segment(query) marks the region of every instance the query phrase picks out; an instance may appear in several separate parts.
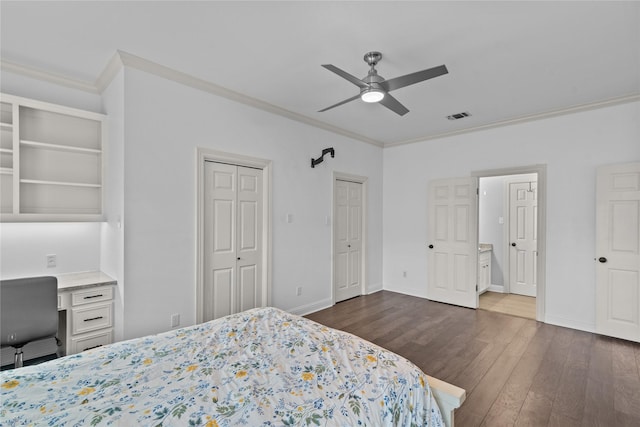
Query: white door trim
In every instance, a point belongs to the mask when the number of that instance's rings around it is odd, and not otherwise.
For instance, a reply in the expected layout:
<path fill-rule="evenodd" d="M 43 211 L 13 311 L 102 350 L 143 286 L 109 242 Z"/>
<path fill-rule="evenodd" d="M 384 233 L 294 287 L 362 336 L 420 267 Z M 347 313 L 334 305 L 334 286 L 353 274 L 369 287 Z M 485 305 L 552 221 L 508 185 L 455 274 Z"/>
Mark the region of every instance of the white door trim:
<path fill-rule="evenodd" d="M 337 180 L 348 181 L 362 184 L 362 235 L 361 268 L 361 295 L 367 294 L 367 277 L 366 273 L 368 269 L 367 233 L 368 227 L 368 179 L 367 177 L 343 173 L 334 171 L 332 183 L 332 218 L 335 212 L 335 185 Z M 332 221 L 331 236 L 331 297 L 332 305 L 336 305 L 335 286 L 335 272 L 334 268 L 335 258 L 334 238 L 336 230 L 335 229 L 336 223 L 334 217 Z"/>
<path fill-rule="evenodd" d="M 538 238 L 537 287 L 536 304 L 536 320 L 545 322 L 545 315 L 546 267 L 546 228 L 547 168 L 547 164 L 535 164 L 537 165 L 524 166 L 500 169 L 477 171 L 473 171 L 471 175 L 479 178 L 508 175 L 517 175 L 533 173 L 537 173 L 538 181 L 538 224 L 537 222 Z M 505 276 L 504 283 L 506 284 L 509 278 Z"/>
<path fill-rule="evenodd" d="M 196 262 L 196 322 L 201 324 L 203 320 L 204 262 L 204 240 L 203 236 L 204 226 L 204 197 L 205 185 L 204 166 L 206 161 L 216 162 L 261 169 L 263 173 L 262 250 L 262 263 L 263 267 L 261 280 L 262 290 L 261 294 L 263 299 L 260 303 L 261 307 L 271 305 L 271 281 L 272 271 L 271 238 L 272 234 L 271 219 L 271 184 L 272 162 L 269 160 L 223 152 L 197 146 L 196 153 Z"/>

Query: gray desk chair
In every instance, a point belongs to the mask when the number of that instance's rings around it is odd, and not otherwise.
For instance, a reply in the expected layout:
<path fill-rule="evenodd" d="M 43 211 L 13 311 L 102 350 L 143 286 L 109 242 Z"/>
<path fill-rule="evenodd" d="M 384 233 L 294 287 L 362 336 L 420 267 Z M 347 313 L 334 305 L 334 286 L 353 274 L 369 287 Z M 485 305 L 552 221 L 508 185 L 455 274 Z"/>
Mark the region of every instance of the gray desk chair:
<path fill-rule="evenodd" d="M 55 337 L 58 329 L 57 290 L 57 277 L 35 277 L 0 281 L 0 311 L 1 347 L 11 346 L 15 348 L 14 368 L 23 367 L 23 356 L 22 347 L 32 341 Z"/>

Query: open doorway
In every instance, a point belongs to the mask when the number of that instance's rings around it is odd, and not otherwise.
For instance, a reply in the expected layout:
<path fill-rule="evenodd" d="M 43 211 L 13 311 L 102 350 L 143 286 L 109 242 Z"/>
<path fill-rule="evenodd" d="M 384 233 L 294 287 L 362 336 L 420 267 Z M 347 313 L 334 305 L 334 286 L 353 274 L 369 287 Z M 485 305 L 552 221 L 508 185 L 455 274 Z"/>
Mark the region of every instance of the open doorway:
<path fill-rule="evenodd" d="M 544 311 L 544 280 L 539 280 L 544 269 L 544 235 L 541 252 L 540 230 L 544 228 L 544 202 L 542 202 L 542 219 L 539 214 L 540 189 L 544 187 L 544 166 L 528 167 L 498 171 L 487 171 L 474 174 L 479 177 L 478 220 L 478 282 L 479 308 L 543 321 Z"/>

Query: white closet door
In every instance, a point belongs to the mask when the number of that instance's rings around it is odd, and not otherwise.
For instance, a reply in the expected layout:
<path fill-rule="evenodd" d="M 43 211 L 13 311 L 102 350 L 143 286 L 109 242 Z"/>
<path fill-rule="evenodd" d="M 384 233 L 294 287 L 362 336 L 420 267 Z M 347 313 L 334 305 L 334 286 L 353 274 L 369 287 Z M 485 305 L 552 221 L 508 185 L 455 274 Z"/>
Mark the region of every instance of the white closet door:
<path fill-rule="evenodd" d="M 596 302 L 596 329 L 598 333 L 634 341 L 640 342 L 640 162 L 636 163 L 606 166 L 599 168 L 597 174 L 596 215 Z"/>
<path fill-rule="evenodd" d="M 430 181 L 428 191 L 428 238 L 427 261 L 428 273 L 427 298 L 431 300 L 473 308 L 477 308 L 477 259 L 478 255 L 477 230 L 478 219 L 477 214 L 477 178 L 471 177 Z"/>
<path fill-rule="evenodd" d="M 259 306 L 261 300 L 260 289 L 261 268 L 262 224 L 261 216 L 262 208 L 262 171 L 257 169 L 238 167 L 237 220 L 237 281 L 238 311 L 242 311 Z"/>
<path fill-rule="evenodd" d="M 335 301 L 337 302 L 361 295 L 362 291 L 361 275 L 362 265 L 362 232 L 363 204 L 362 183 L 336 180 L 334 194 L 335 199 L 334 203 L 335 209 L 334 215 L 335 221 L 334 230 L 334 283 Z"/>
<path fill-rule="evenodd" d="M 261 254 L 262 170 L 211 162 L 205 162 L 205 204 L 204 237 L 205 257 L 204 290 L 204 321 L 210 320 L 258 306 L 261 300 L 259 293 L 261 288 Z"/>

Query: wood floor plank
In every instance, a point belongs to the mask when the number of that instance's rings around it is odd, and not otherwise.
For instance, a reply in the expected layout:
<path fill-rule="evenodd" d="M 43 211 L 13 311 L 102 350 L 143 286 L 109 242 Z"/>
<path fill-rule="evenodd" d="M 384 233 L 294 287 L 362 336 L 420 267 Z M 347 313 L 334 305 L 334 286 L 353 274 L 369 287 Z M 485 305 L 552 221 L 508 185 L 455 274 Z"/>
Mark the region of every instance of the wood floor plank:
<path fill-rule="evenodd" d="M 483 333 L 478 339 L 482 341 L 487 341 L 488 345 L 478 356 L 453 379 L 455 384 L 467 390 L 468 394 L 473 390 L 495 363 L 506 348 L 505 344 L 510 343 L 526 323 L 526 319 L 504 316 L 500 323 L 500 328 L 494 328 L 494 336 L 490 337 Z M 493 317 L 497 314 L 491 314 Z"/>
<path fill-rule="evenodd" d="M 539 324 L 535 335 L 511 375 L 484 419 L 483 425 L 489 427 L 497 425 L 504 425 L 513 426 L 516 421 L 527 396 L 534 378 L 542 362 L 543 357 L 552 341 L 557 329 L 543 324 Z"/>
<path fill-rule="evenodd" d="M 640 425 L 640 375 L 636 360 L 636 345 L 626 341 L 618 340 L 613 343 L 613 350 L 612 354 L 613 364 L 614 398 L 614 405 L 615 411 L 625 415 L 626 420 L 634 421 L 636 425 Z"/>
<path fill-rule="evenodd" d="M 614 401 L 613 376 L 612 349 L 612 339 L 600 336 L 596 336 L 593 343 L 587 376 L 585 395 L 584 410 L 582 420 L 582 425 L 586 427 L 605 427 L 611 425 L 611 420 L 615 419 Z"/>
<path fill-rule="evenodd" d="M 570 356 L 571 363 L 565 363 L 553 406 L 551 420 L 554 420 L 554 415 L 558 414 L 558 419 L 570 418 L 577 421 L 582 421 L 586 388 L 587 374 L 591 352 L 591 347 L 593 339 L 593 334 L 580 331 L 573 331 L 573 338 L 568 349 Z"/>
<path fill-rule="evenodd" d="M 547 425 L 549 427 L 580 427 L 580 422 L 574 418 L 566 416 L 560 413 L 552 412 L 549 421 Z"/>
<path fill-rule="evenodd" d="M 467 389 L 467 399 L 455 415 L 456 427 L 485 426 L 489 427 L 500 426 L 640 426 L 640 344 L 541 323 L 531 320 L 483 310 L 472 310 L 387 291 L 352 299 L 306 316 L 325 325 L 350 332 L 406 357 L 427 373 Z"/>
<path fill-rule="evenodd" d="M 469 414 L 480 416 L 486 415 L 498 396 L 504 385 L 508 380 L 513 370 L 529 345 L 536 332 L 537 328 L 535 322 L 530 320 L 524 322 L 513 339 L 495 361 L 477 385 L 468 395 L 465 405 L 459 409 L 460 417 L 464 418 Z"/>
<path fill-rule="evenodd" d="M 537 393 L 530 389 L 518 415 L 518 416 L 514 425 L 518 427 L 538 427 L 547 425 L 550 417 L 553 403 L 553 400 L 546 395 Z"/>

